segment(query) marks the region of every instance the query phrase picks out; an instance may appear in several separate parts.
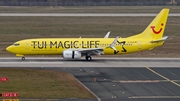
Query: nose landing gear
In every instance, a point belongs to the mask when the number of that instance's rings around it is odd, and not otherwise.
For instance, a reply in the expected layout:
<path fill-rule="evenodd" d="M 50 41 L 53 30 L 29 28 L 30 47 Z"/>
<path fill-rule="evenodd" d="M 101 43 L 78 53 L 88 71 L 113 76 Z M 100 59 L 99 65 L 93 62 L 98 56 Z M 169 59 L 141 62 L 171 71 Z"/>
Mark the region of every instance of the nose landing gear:
<path fill-rule="evenodd" d="M 25 59 L 25 57 L 22 57 L 23 62 Z"/>

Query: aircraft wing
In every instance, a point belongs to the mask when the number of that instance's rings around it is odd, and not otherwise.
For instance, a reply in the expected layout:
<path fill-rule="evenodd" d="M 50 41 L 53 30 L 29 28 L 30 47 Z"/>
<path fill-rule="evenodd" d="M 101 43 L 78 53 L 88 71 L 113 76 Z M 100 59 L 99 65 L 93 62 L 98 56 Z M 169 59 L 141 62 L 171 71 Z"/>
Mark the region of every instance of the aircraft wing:
<path fill-rule="evenodd" d="M 103 54 L 103 50 L 105 49 L 102 48 L 90 48 L 86 49 L 79 49 L 77 50 L 83 54 L 95 55 L 99 55 Z"/>
<path fill-rule="evenodd" d="M 110 48 L 114 50 L 116 54 L 117 51 L 115 47 L 116 43 L 118 40 L 119 36 L 118 35 L 110 45 L 109 47 L 105 47 L 93 48 L 79 49 L 75 50 L 78 51 L 85 55 L 87 54 L 90 55 L 100 55 L 104 54 L 103 51 L 105 48 Z"/>
<path fill-rule="evenodd" d="M 117 51 L 115 47 L 116 43 L 118 40 L 119 36 L 117 36 L 114 40 L 110 45 L 111 46 L 105 47 L 92 48 L 88 48 L 74 49 L 70 49 L 68 50 L 79 51 L 81 54 L 90 56 L 91 55 L 100 55 L 105 54 L 103 52 L 105 48 L 109 48 L 113 49 L 116 54 L 117 52 Z"/>

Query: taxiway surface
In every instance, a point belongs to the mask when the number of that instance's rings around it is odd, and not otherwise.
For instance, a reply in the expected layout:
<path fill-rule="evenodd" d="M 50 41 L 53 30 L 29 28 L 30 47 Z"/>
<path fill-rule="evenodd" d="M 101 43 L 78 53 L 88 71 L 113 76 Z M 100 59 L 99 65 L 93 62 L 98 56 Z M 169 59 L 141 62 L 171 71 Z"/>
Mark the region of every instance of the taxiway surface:
<path fill-rule="evenodd" d="M 156 101 L 179 101 L 180 99 L 180 68 L 141 68 L 143 67 L 135 68 L 128 68 L 124 67 L 120 68 L 114 67 L 98 68 L 100 67 L 86 68 L 75 68 L 71 67 L 73 68 L 43 68 L 45 69 L 58 71 L 62 71 L 69 72 L 72 74 L 81 82 L 103 101 Z"/>
<path fill-rule="evenodd" d="M 164 67 L 162 68 L 169 67 L 180 67 L 180 58 L 105 58 L 93 57 L 93 60 L 91 61 L 86 61 L 85 59 L 71 60 L 64 60 L 63 58 L 59 57 L 47 58 L 49 57 L 27 57 L 25 61 L 22 61 L 21 58 L 17 57 L 1 57 L 0 60 L 0 66 L 3 67 Z"/>

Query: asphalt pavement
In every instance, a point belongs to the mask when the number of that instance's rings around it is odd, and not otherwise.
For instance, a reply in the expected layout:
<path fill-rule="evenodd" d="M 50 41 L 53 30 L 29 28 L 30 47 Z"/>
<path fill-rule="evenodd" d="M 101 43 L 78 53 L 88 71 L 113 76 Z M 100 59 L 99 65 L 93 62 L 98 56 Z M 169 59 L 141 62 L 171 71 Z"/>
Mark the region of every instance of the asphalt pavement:
<path fill-rule="evenodd" d="M 43 57 L 39 58 L 35 57 L 29 57 L 24 61 L 17 57 L 16 58 L 12 57 L 2 57 L 0 60 L 0 67 L 26 68 L 48 70 L 62 71 L 70 73 L 80 82 L 88 89 L 94 94 L 96 95 L 98 101 L 180 101 L 180 58 L 99 58 L 95 57 L 94 61 L 85 61 L 84 59 L 74 60 L 65 60 L 61 58 L 57 57 L 50 57 L 52 58 Z M 91 101 L 95 101 L 95 99 L 59 99 L 59 101 Z M 29 99 L 25 99 L 24 101 Z"/>
<path fill-rule="evenodd" d="M 146 68 L 138 67 L 140 68 L 127 68 L 109 67 L 101 68 L 103 67 L 81 68 L 77 68 L 71 67 L 73 68 L 69 68 L 63 67 L 65 68 L 43 68 L 45 69 L 59 71 L 63 71 L 71 73 L 75 77 L 88 88 L 102 101 L 179 101 L 180 99 L 180 68 L 170 68 L 172 67 L 166 68 L 149 68 L 152 70 L 150 70 Z"/>

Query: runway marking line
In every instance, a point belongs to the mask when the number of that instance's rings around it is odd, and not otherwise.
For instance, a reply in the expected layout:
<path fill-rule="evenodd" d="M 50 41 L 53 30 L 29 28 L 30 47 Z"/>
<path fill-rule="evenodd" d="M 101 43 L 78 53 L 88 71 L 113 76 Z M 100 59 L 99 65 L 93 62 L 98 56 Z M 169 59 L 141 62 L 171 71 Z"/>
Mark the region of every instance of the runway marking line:
<path fill-rule="evenodd" d="M 132 96 L 129 98 L 180 98 L 180 96 Z"/>
<path fill-rule="evenodd" d="M 145 66 L 146 68 L 157 75 L 170 82 L 178 86 L 179 88 L 180 86 L 180 84 L 177 83 L 172 80 L 171 80 L 164 76 L 158 73 L 147 66 Z"/>

